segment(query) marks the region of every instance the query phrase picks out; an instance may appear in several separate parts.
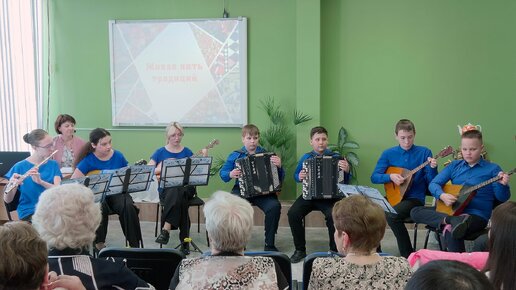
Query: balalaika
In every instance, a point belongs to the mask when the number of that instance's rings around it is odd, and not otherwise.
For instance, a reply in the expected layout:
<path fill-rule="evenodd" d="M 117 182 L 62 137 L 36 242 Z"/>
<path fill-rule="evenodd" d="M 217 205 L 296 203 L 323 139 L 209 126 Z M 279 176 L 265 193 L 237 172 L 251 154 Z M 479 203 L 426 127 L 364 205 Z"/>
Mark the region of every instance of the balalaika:
<path fill-rule="evenodd" d="M 307 176 L 303 181 L 303 197 L 305 200 L 342 198 L 344 195 L 339 190 L 336 183 L 341 183 L 344 179 L 344 172 L 340 170 L 338 164 L 340 157 L 334 156 L 315 156 L 315 157 L 307 159 L 303 162 L 303 168 L 306 172 Z"/>
<path fill-rule="evenodd" d="M 276 155 L 273 153 L 257 153 L 259 154 L 250 155 L 243 158 L 240 158 L 235 161 L 236 168 L 242 171 L 238 179 L 239 181 L 240 192 L 241 196 L 247 198 L 260 195 L 264 195 L 281 191 L 281 184 L 278 167 L 271 162 L 271 157 Z"/>

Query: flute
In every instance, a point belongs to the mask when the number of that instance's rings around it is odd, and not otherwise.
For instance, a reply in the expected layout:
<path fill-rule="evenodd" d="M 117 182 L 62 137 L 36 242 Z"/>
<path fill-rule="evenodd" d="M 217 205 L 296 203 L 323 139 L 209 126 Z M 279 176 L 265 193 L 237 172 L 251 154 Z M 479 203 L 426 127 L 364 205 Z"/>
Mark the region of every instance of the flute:
<path fill-rule="evenodd" d="M 39 167 L 48 161 L 52 156 L 58 152 L 58 150 L 56 150 L 52 153 L 41 162 L 33 167 L 24 174 L 17 179 L 14 179 L 9 182 L 6 186 L 4 192 L 4 193 L 8 193 L 9 192 L 21 183 L 25 179 L 30 175 L 29 173 L 33 168 L 39 169 Z"/>

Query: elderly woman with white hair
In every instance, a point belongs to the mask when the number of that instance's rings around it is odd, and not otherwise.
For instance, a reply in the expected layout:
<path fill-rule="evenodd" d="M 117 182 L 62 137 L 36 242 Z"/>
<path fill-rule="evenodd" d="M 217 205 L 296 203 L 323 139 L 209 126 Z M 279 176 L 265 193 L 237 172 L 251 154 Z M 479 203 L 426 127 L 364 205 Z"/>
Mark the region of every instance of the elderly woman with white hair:
<path fill-rule="evenodd" d="M 142 280 L 120 261 L 96 259 L 89 255 L 89 248 L 95 238 L 95 232 L 100 223 L 101 217 L 100 205 L 94 202 L 93 192 L 88 188 L 78 184 L 67 184 L 51 188 L 43 192 L 39 199 L 33 219 L 33 223 L 42 239 L 46 241 L 49 249 L 49 269 L 59 274 L 74 275 L 79 277 L 84 285 L 88 289 L 154 289 L 154 287 Z"/>
<path fill-rule="evenodd" d="M 171 280 L 170 289 L 288 289 L 288 283 L 281 271 L 272 258 L 255 256 L 244 256 L 244 249 L 251 235 L 253 224 L 253 209 L 250 203 L 246 200 L 223 191 L 216 191 L 204 207 L 204 214 L 206 218 L 206 226 L 211 248 L 211 255 L 190 259 L 183 260 Z"/>

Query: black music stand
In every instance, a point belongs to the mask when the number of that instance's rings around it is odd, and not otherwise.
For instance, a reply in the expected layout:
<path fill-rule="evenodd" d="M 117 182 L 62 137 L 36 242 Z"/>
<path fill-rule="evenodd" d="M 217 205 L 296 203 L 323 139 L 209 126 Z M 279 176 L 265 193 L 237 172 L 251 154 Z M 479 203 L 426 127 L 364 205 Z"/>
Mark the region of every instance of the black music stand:
<path fill-rule="evenodd" d="M 148 190 L 154 174 L 154 166 L 150 165 L 135 165 L 113 170 L 103 170 L 102 173 L 112 173 L 112 177 L 110 181 L 108 190 L 106 193 L 106 197 L 121 194 L 131 194 L 129 193 Z M 126 219 L 124 231 L 127 235 L 128 231 L 127 227 L 128 225 L 126 213 L 127 199 L 124 199 L 123 213 Z M 142 248 L 144 247 L 140 224 L 138 227 L 138 234 Z M 126 240 L 126 247 L 127 245 L 127 238 Z"/>
<path fill-rule="evenodd" d="M 211 164 L 212 164 L 212 157 L 186 157 L 188 158 L 176 159 L 167 159 L 162 162 L 161 174 L 160 178 L 159 187 L 163 189 L 190 186 L 198 186 L 207 185 L 209 180 Z M 197 246 L 193 240 L 189 237 L 188 242 L 193 246 L 194 250 L 202 254 L 202 250 Z M 178 248 L 182 245 L 180 244 L 174 248 Z M 187 236 L 190 236 L 189 231 Z"/>
<path fill-rule="evenodd" d="M 386 212 L 392 214 L 397 214 L 396 210 L 395 210 L 381 194 L 377 189 L 371 187 L 355 185 L 342 184 L 338 184 L 339 190 L 347 197 L 354 195 L 362 195 L 369 199 L 380 206 Z"/>
<path fill-rule="evenodd" d="M 81 184 L 91 189 L 94 195 L 94 200 L 96 203 L 100 203 L 104 201 L 112 175 L 111 173 L 102 173 L 73 179 L 69 179 L 63 180 L 61 184 L 72 184 L 74 183 Z"/>

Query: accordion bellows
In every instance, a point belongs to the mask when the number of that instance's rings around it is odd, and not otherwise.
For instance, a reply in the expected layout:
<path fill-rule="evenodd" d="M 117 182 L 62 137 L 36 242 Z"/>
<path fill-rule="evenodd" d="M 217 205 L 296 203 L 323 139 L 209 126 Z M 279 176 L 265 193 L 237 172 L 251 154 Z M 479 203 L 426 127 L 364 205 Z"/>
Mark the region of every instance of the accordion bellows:
<path fill-rule="evenodd" d="M 271 157 L 275 155 L 274 153 L 257 153 L 259 154 L 250 155 L 236 160 L 235 163 L 236 167 L 242 172 L 239 178 L 238 177 L 241 196 L 247 198 L 260 195 L 264 195 L 281 191 L 281 185 L 278 168 L 271 162 Z"/>
<path fill-rule="evenodd" d="M 305 200 L 320 199 L 327 199 L 340 198 L 344 196 L 339 190 L 336 183 L 341 183 L 344 179 L 344 175 L 343 171 L 339 170 L 338 163 L 340 158 L 336 156 L 315 156 L 312 158 L 306 159 L 303 163 L 303 168 L 307 173 L 307 178 L 303 180 L 303 197 Z"/>

